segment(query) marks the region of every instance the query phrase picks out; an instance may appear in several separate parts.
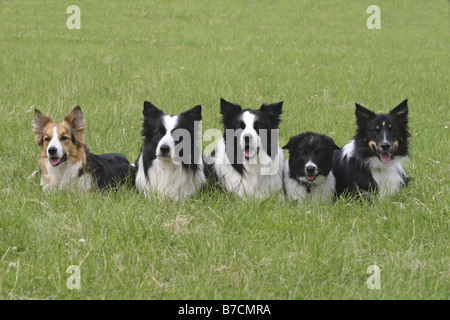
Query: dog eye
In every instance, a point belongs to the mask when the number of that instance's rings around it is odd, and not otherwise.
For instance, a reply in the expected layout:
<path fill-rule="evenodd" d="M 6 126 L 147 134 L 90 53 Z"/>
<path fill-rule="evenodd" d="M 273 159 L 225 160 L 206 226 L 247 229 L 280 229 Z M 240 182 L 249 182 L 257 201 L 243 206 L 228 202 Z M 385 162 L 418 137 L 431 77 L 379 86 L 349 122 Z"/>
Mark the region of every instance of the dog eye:
<path fill-rule="evenodd" d="M 259 129 L 260 125 L 259 121 L 255 121 L 253 125 L 254 129 Z"/>
<path fill-rule="evenodd" d="M 50 138 L 48 137 L 47 136 L 44 140 L 48 142 L 49 140 L 50 142 Z"/>
<path fill-rule="evenodd" d="M 244 122 L 241 121 L 239 125 L 241 129 L 245 129 L 246 126 Z"/>
<path fill-rule="evenodd" d="M 61 139 L 63 141 L 67 140 L 68 138 L 66 136 L 62 136 Z"/>

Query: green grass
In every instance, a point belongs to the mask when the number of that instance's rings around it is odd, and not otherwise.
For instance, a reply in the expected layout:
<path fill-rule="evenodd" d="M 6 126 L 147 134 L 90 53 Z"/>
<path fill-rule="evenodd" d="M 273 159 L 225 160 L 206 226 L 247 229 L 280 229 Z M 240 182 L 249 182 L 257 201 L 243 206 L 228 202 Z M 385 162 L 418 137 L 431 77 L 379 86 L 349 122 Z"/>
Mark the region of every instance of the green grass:
<path fill-rule="evenodd" d="M 96 1 L 0 1 L 0 299 L 448 299 L 450 267 L 448 203 L 449 195 L 449 86 L 450 80 L 449 3 L 445 1 L 377 1 L 381 9 L 381 30 L 368 30 L 366 8 L 373 3 L 365 1 Z M 341 200 L 331 205 L 309 203 L 300 208 L 294 203 L 273 200 L 246 202 L 213 190 L 202 193 L 182 205 L 159 199 L 147 199 L 126 187 L 93 194 L 59 193 L 51 195 L 42 192 L 37 179 L 28 181 L 27 176 L 38 167 L 39 148 L 33 144 L 32 111 L 35 107 L 59 120 L 76 105 L 81 104 L 87 123 L 86 141 L 94 153 L 121 152 L 134 162 L 141 146 L 140 125 L 143 100 L 148 99 L 168 113 L 176 113 L 199 104 L 203 106 L 203 130 L 220 127 L 219 101 L 221 97 L 254 109 L 264 102 L 285 101 L 280 132 L 282 144 L 299 132 L 310 130 L 330 135 L 341 146 L 351 139 L 355 129 L 354 102 L 385 113 L 407 97 L 410 109 L 411 157 L 404 170 L 415 179 L 409 188 L 402 189 L 396 196 L 373 203 L 357 203 Z M 81 7 L 81 30 L 68 30 L 66 8 L 74 3 Z M 381 291 L 366 288 L 367 267 L 376 264 L 381 268 Z M 82 290 L 69 290 L 66 285 L 69 265 L 80 265 Z"/>

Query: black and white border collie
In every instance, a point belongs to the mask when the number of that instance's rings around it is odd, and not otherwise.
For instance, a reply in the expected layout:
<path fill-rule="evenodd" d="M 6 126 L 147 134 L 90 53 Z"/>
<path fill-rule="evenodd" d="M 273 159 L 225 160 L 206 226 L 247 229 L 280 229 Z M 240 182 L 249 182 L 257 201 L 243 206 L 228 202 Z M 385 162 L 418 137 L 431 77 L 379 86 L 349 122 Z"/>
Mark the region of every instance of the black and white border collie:
<path fill-rule="evenodd" d="M 123 155 L 115 153 L 97 155 L 90 153 L 87 146 L 83 141 L 85 127 L 85 123 L 80 106 L 76 106 L 64 119 L 61 124 L 56 123 L 49 117 L 45 115 L 37 109 L 34 110 L 34 116 L 33 131 L 35 135 L 35 142 L 41 149 L 40 159 L 41 167 L 41 185 L 43 189 L 52 191 L 65 189 L 90 190 L 100 189 L 123 182 L 129 177 L 131 171 L 129 162 Z"/>
<path fill-rule="evenodd" d="M 310 132 L 305 132 L 290 138 L 289 142 L 282 149 L 289 149 L 289 160 L 285 162 L 284 173 L 284 180 L 286 196 L 290 199 L 298 200 L 300 204 L 307 199 L 318 200 L 324 202 L 329 202 L 333 199 L 335 191 L 335 178 L 332 172 L 333 156 L 334 150 L 340 149 L 330 137 L 321 134 Z"/>
<path fill-rule="evenodd" d="M 408 129 L 408 109 L 407 100 L 405 100 L 387 114 L 376 114 L 357 103 L 355 112 L 357 128 L 354 138 L 339 151 L 335 152 L 333 170 L 336 180 L 336 188 L 337 196 L 346 193 L 355 195 L 359 193 L 366 195 L 375 190 L 379 193 L 379 198 L 394 194 L 402 185 L 407 185 L 410 179 L 406 175 L 401 163 L 408 155 L 408 139 L 410 135 Z"/>
<path fill-rule="evenodd" d="M 142 135 L 144 139 L 139 157 L 133 165 L 136 173 L 135 184 L 139 192 L 143 192 L 147 196 L 152 193 L 170 198 L 176 201 L 182 201 L 198 192 L 206 183 L 200 147 L 201 143 L 199 135 L 201 131 L 201 106 L 199 105 L 178 115 L 168 115 L 149 102 L 145 100 L 143 112 Z"/>
<path fill-rule="evenodd" d="M 271 104 L 263 104 L 258 110 L 242 109 L 241 106 L 221 99 L 220 108 L 224 130 L 223 138 L 219 139 L 216 149 L 206 161 L 213 170 L 214 175 L 218 182 L 229 192 L 243 198 L 252 198 L 259 199 L 274 196 L 283 197 L 282 188 L 283 153 L 279 146 L 278 139 L 279 133 L 278 128 L 282 111 L 282 102 Z"/>

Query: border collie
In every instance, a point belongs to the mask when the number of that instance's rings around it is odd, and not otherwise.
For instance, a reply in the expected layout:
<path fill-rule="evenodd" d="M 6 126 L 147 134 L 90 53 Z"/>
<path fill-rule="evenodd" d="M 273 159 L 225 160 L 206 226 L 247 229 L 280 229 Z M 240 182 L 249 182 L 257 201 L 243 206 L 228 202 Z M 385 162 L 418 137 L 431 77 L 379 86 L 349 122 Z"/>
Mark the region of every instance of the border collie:
<path fill-rule="evenodd" d="M 354 139 L 344 146 L 341 151 L 335 152 L 334 159 L 333 172 L 336 178 L 336 191 L 338 195 L 345 193 L 367 195 L 376 190 L 379 194 L 379 198 L 394 194 L 402 185 L 407 185 L 410 179 L 406 175 L 400 163 L 408 156 L 408 139 L 410 135 L 408 129 L 408 109 L 407 100 L 405 100 L 387 114 L 376 114 L 357 103 L 355 112 L 357 128 Z"/>
<path fill-rule="evenodd" d="M 285 162 L 284 173 L 284 180 L 286 196 L 291 199 L 298 200 L 300 205 L 304 200 L 309 198 L 325 202 L 330 202 L 333 198 L 335 190 L 335 178 L 331 170 L 333 162 L 333 152 L 340 149 L 330 137 L 321 134 L 310 132 L 306 132 L 290 138 L 287 144 L 282 149 L 289 149 L 289 160 Z"/>
<path fill-rule="evenodd" d="M 113 186 L 117 183 L 124 182 L 130 173 L 130 165 L 127 159 L 123 155 L 115 153 L 97 155 L 90 153 L 87 146 L 83 141 L 85 124 L 80 106 L 76 106 L 59 124 L 54 123 L 52 119 L 42 113 L 37 109 L 34 110 L 34 118 L 33 129 L 35 136 L 35 143 L 41 147 L 40 161 L 41 165 L 41 185 L 44 190 L 61 190 L 67 187 L 83 190 L 92 190 L 104 188 L 108 186 Z"/>
<path fill-rule="evenodd" d="M 259 199 L 275 195 L 283 197 L 282 187 L 283 153 L 278 144 L 278 128 L 282 111 L 282 102 L 267 105 L 263 104 L 259 110 L 242 109 L 241 106 L 221 99 L 220 108 L 224 130 L 223 138 L 219 139 L 217 146 L 207 161 L 213 176 L 224 189 L 243 198 L 254 198 Z"/>
<path fill-rule="evenodd" d="M 140 154 L 134 165 L 136 173 L 135 184 L 139 192 L 143 192 L 147 196 L 151 193 L 163 195 L 176 201 L 183 200 L 199 191 L 206 184 L 200 148 L 201 144 L 199 135 L 201 131 L 201 106 L 199 105 L 178 115 L 166 115 L 150 102 L 144 101 L 142 135 L 144 139 Z"/>

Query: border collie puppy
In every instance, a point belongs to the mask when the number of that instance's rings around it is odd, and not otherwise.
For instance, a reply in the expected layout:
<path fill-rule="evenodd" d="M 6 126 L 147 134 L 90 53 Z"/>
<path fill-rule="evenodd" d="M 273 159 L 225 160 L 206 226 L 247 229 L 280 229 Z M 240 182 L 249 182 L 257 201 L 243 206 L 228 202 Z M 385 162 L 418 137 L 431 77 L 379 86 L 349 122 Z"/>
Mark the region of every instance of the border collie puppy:
<path fill-rule="evenodd" d="M 334 196 L 335 190 L 335 178 L 331 170 L 333 162 L 333 152 L 340 149 L 330 137 L 321 134 L 310 132 L 306 132 L 290 138 L 289 142 L 282 149 L 288 149 L 290 156 L 288 161 L 286 161 L 284 169 L 284 180 L 286 196 L 291 199 L 299 200 L 299 205 L 308 198 L 325 202 L 330 202 Z"/>
<path fill-rule="evenodd" d="M 241 106 L 221 99 L 220 106 L 220 111 L 222 115 L 222 121 L 225 131 L 222 138 L 218 141 L 216 148 L 207 160 L 214 177 L 224 189 L 243 198 L 253 198 L 260 199 L 274 195 L 283 197 L 282 187 L 283 153 L 278 144 L 278 128 L 282 111 L 282 102 L 267 105 L 263 104 L 258 110 L 242 109 Z"/>
<path fill-rule="evenodd" d="M 134 165 L 136 173 L 135 184 L 139 192 L 143 192 L 147 196 L 151 193 L 163 195 L 176 201 L 183 200 L 199 191 L 206 184 L 200 148 L 201 143 L 199 135 L 201 131 L 201 106 L 199 105 L 178 115 L 166 115 L 150 102 L 144 101 L 142 135 L 144 139 L 140 154 Z"/>
<path fill-rule="evenodd" d="M 354 138 L 339 151 L 335 152 L 334 159 L 333 172 L 336 178 L 336 191 L 338 195 L 345 193 L 355 194 L 359 193 L 368 194 L 372 191 L 378 191 L 379 198 L 394 194 L 402 185 L 407 185 L 410 179 L 406 175 L 401 163 L 408 155 L 408 139 L 410 135 L 408 129 L 408 109 L 407 100 L 405 100 L 387 114 L 376 114 L 357 103 L 355 112 L 357 128 Z"/>
<path fill-rule="evenodd" d="M 130 165 L 125 156 L 116 153 L 97 155 L 90 153 L 87 146 L 83 141 L 85 124 L 80 106 L 76 106 L 59 124 L 54 123 L 52 119 L 35 108 L 34 115 L 33 129 L 35 136 L 35 143 L 41 147 L 40 161 L 41 163 L 41 185 L 44 190 L 61 190 L 67 188 L 72 188 L 82 190 L 92 190 L 104 188 L 108 186 L 113 186 L 117 183 L 122 182 L 130 175 Z"/>

